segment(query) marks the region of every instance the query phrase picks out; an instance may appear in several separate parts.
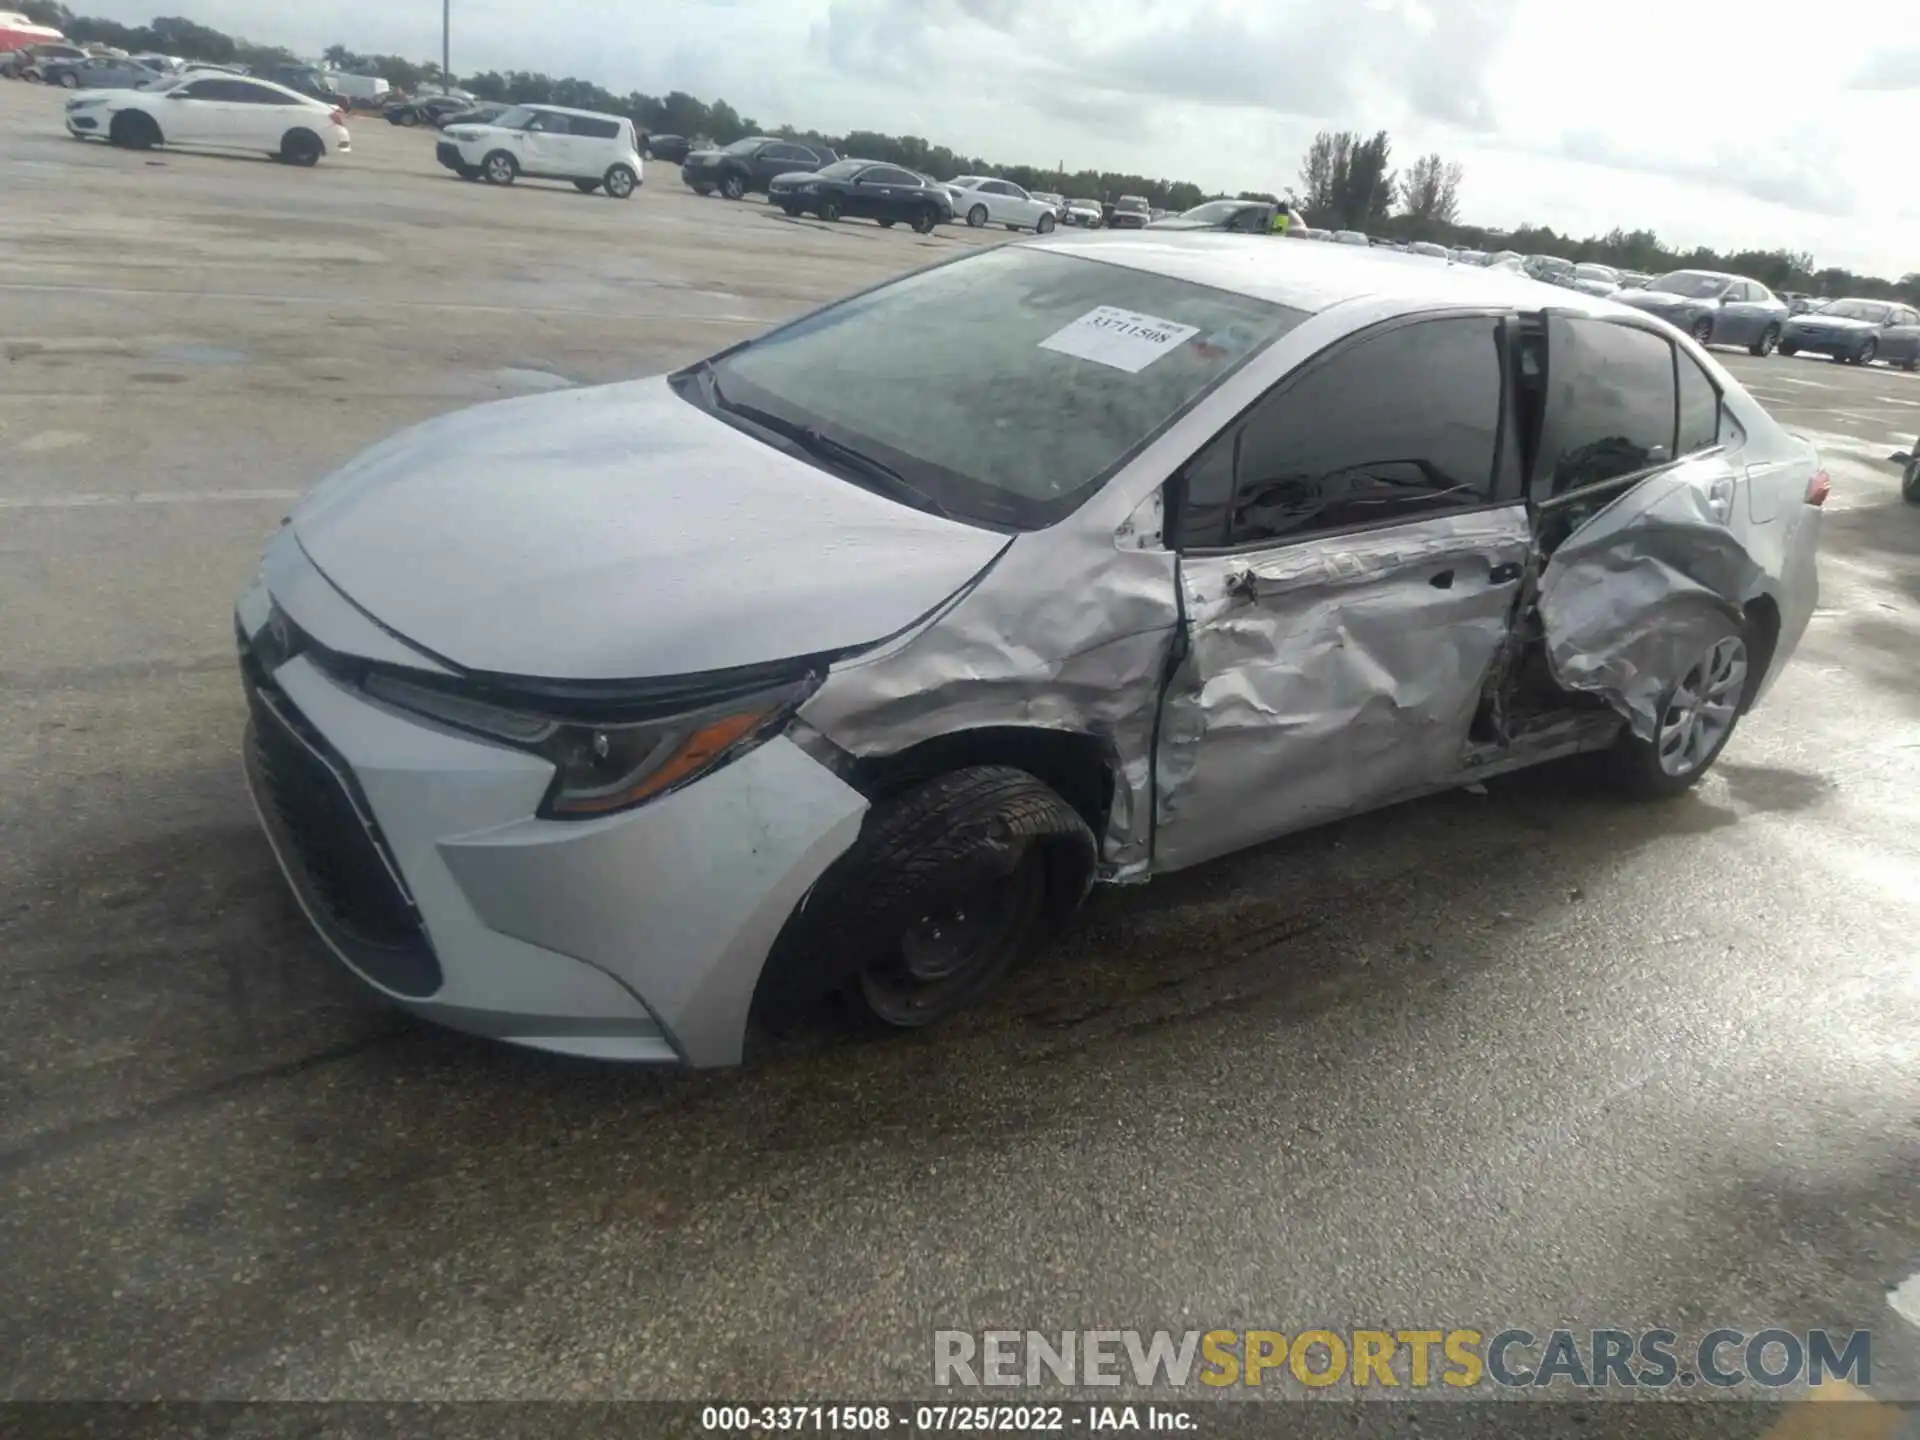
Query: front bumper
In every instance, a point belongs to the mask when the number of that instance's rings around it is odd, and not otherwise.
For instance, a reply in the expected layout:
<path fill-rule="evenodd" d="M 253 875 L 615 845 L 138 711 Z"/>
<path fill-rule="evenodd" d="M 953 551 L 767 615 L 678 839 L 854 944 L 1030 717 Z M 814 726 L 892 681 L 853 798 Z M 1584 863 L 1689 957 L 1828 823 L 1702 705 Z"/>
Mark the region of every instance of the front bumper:
<path fill-rule="evenodd" d="M 265 631 L 272 604 L 259 585 L 238 606 L 241 665 L 250 700 L 247 780 L 269 842 L 302 908 L 336 957 L 364 982 L 409 1011 L 454 1028 L 544 1050 L 603 1058 L 710 1066 L 740 1061 L 751 1000 L 766 957 L 793 908 L 857 834 L 867 801 L 784 736 L 769 741 L 722 769 L 633 811 L 591 822 L 554 822 L 533 818 L 552 774 L 544 758 L 446 728 L 379 703 L 307 652 L 285 660 Z"/>
<path fill-rule="evenodd" d="M 1801 351 L 1806 351 L 1835 357 L 1850 356 L 1861 348 L 1864 337 L 1826 333 L 1807 333 L 1789 325 L 1782 333 L 1779 344 Z"/>
<path fill-rule="evenodd" d="M 457 172 L 467 167 L 457 144 L 450 141 L 442 140 L 436 144 L 435 154 L 437 162 L 444 167 Z"/>

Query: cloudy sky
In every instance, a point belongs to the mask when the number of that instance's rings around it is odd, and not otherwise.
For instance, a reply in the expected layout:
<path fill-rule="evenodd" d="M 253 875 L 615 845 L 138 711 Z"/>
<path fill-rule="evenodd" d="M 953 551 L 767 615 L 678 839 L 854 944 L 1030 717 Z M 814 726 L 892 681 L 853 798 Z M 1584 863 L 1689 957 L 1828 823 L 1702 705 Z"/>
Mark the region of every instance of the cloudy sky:
<path fill-rule="evenodd" d="M 1916 0 L 1610 0 L 1587 6 L 1556 0 L 538 0 L 453 0 L 455 72 L 514 67 L 581 76 L 615 89 L 722 97 L 762 123 L 912 133 L 999 161 L 1106 167 L 1193 180 L 1210 188 L 1271 190 L 1296 182 L 1301 153 L 1317 128 L 1390 129 L 1397 163 L 1432 149 L 1465 163 L 1464 219 L 1496 226 L 1534 220 L 1577 235 L 1646 225 L 1669 242 L 1810 249 L 1820 261 L 1895 277 L 1920 268 L 1920 55 Z M 336 40 L 363 51 L 438 55 L 440 0 L 170 0 L 167 11 L 312 54 Z M 146 20 L 159 0 L 72 0 L 77 11 Z"/>

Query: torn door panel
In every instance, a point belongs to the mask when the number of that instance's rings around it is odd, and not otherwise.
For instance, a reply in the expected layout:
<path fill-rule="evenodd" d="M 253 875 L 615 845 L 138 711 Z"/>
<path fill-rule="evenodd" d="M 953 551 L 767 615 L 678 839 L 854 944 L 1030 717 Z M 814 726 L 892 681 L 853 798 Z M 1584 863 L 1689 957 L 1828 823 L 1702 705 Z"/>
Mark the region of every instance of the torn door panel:
<path fill-rule="evenodd" d="M 1161 736 L 1155 868 L 1175 869 L 1432 784 L 1458 768 L 1488 669 L 1506 637 L 1516 584 L 1531 543 L 1526 511 L 1517 505 L 1504 510 L 1435 518 L 1388 531 L 1302 544 L 1259 556 L 1197 556 L 1182 562 L 1192 648 L 1168 692 Z"/>
<path fill-rule="evenodd" d="M 839 663 L 801 711 L 801 718 L 844 750 L 861 758 L 894 755 L 924 741 L 969 729 L 1010 725 L 1091 735 L 1101 742 L 1114 772 L 1113 798 L 1102 846 L 1103 873 L 1110 879 L 1143 878 L 1151 858 L 1151 755 L 1158 696 L 1178 619 L 1173 556 L 1163 549 L 1115 548 L 1114 536 L 1082 538 L 1087 553 L 1076 558 L 1061 554 L 1069 532 L 1055 531 L 1052 545 L 1013 544 L 982 582 L 926 626 L 878 649 Z M 1061 576 L 1079 576 L 1074 595 L 1061 594 Z"/>
<path fill-rule="evenodd" d="M 1743 607 L 1759 591 L 1763 572 L 1743 541 L 1730 482 L 1690 466 L 1634 489 L 1571 534 L 1551 555 L 1541 580 L 1538 608 L 1553 678 L 1564 688 L 1597 694 L 1625 717 L 1636 736 L 1651 741 L 1657 729 L 1661 696 L 1716 642 L 1743 629 Z"/>

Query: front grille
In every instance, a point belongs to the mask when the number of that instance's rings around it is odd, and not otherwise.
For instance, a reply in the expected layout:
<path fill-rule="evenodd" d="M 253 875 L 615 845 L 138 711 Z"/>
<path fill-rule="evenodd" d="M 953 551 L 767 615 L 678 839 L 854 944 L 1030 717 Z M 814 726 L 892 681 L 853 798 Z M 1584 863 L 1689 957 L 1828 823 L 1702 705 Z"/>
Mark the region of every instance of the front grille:
<path fill-rule="evenodd" d="M 351 963 L 377 983 L 399 994 L 419 999 L 438 990 L 443 978 L 414 906 L 390 860 L 368 807 L 344 764 L 265 673 L 250 652 L 242 652 L 242 673 L 252 722 L 249 728 L 249 768 L 291 866 L 300 870 L 294 882 L 314 913 L 315 920 Z"/>

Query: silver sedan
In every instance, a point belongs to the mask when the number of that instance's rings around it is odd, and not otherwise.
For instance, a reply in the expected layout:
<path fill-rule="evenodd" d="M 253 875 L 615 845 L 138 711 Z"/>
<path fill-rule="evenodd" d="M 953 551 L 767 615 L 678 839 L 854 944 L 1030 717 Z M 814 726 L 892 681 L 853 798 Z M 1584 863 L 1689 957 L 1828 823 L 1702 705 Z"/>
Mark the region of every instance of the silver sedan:
<path fill-rule="evenodd" d="M 266 835 L 310 920 L 345 966 L 397 1003 L 458 1028 L 559 1052 L 702 1066 L 738 1062 L 751 1016 L 782 1026 L 829 996 L 883 1028 L 929 1024 L 978 996 L 1068 920 L 1092 884 L 1138 882 L 1339 817 L 1580 751 L 1598 751 L 1625 792 L 1668 797 L 1700 779 L 1793 652 L 1815 603 L 1813 556 L 1827 481 L 1811 445 L 1787 434 L 1697 345 L 1631 309 L 1519 277 L 1338 245 L 1298 249 L 1255 236 L 1107 233 L 977 251 L 805 316 L 670 376 L 490 404 L 394 436 L 331 477 L 299 503 L 236 606 L 251 786 Z"/>

